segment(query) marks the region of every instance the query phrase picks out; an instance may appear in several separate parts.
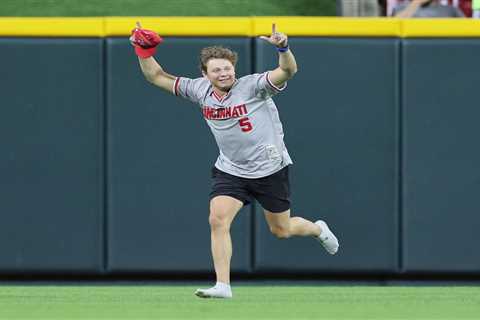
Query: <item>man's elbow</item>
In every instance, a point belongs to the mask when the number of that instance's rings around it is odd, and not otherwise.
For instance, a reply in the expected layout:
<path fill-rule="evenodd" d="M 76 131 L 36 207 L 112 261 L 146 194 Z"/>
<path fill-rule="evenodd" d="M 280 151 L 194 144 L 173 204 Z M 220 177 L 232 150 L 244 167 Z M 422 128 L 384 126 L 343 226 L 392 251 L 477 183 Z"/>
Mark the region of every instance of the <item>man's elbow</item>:
<path fill-rule="evenodd" d="M 149 75 L 145 75 L 145 78 L 149 83 L 154 84 L 156 83 L 156 77 L 154 76 Z"/>
<path fill-rule="evenodd" d="M 150 75 L 148 74 L 144 74 L 144 77 L 146 81 L 151 83 L 151 81 L 152 83 L 154 78 Z"/>
<path fill-rule="evenodd" d="M 295 66 L 292 71 L 292 76 L 296 74 L 298 71 L 298 70 L 297 66 Z"/>
<path fill-rule="evenodd" d="M 290 68 L 284 71 L 287 73 L 288 78 L 292 78 L 298 71 L 298 69 L 295 65 L 295 67 Z"/>
<path fill-rule="evenodd" d="M 144 73 L 145 78 L 149 83 L 153 83 L 154 84 L 161 75 L 160 72 L 157 71 L 157 72 L 148 73 Z"/>

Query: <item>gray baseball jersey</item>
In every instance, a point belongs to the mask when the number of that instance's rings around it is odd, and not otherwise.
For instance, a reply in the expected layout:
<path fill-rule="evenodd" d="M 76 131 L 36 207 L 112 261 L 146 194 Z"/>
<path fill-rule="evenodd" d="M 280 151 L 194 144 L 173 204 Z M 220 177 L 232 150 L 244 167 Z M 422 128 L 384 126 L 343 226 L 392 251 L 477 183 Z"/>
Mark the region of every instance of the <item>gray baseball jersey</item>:
<path fill-rule="evenodd" d="M 215 93 L 209 80 L 205 78 L 190 79 L 183 77 L 176 78 L 173 89 L 173 93 L 200 105 L 202 113 L 216 140 L 220 153 L 215 165 L 220 170 L 233 175 L 246 178 L 261 178 L 275 173 L 292 162 L 283 140 L 284 134 L 276 106 L 271 97 L 285 88 L 286 83 L 281 89 L 272 84 L 268 77 L 268 72 L 248 75 L 236 80 L 228 93 L 221 98 Z"/>

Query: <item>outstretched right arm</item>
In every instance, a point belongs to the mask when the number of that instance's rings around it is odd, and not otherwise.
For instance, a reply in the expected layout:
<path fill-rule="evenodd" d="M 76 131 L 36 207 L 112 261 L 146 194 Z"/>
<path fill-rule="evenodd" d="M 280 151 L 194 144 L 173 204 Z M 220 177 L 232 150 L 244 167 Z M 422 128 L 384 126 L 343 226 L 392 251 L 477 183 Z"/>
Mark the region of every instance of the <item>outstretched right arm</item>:
<path fill-rule="evenodd" d="M 166 72 L 162 68 L 153 57 L 144 58 L 138 57 L 140 66 L 143 73 L 146 79 L 151 83 L 173 94 L 174 94 L 173 89 L 174 84 L 176 79 L 176 77 Z"/>
<path fill-rule="evenodd" d="M 156 52 L 156 48 L 163 40 L 158 34 L 150 30 L 142 29 L 140 22 L 136 22 L 136 28 L 132 30 L 132 34 L 130 38 L 130 42 L 134 47 L 139 60 L 140 67 L 144 75 L 149 82 L 173 94 L 173 88 L 176 78 L 176 77 L 165 72 L 161 66 L 156 61 L 153 56 Z"/>

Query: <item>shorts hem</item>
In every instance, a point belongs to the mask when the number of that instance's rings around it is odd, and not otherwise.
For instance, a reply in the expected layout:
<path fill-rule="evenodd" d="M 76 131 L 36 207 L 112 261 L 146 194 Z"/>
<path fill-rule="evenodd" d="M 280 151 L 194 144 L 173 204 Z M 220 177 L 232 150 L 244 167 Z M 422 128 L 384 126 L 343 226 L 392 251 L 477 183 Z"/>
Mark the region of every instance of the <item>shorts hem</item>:
<path fill-rule="evenodd" d="M 249 200 L 244 198 L 245 197 L 237 196 L 239 195 L 232 193 L 218 192 L 210 195 L 210 200 L 218 196 L 228 196 L 233 198 L 242 202 L 244 206 L 250 204 L 250 202 Z"/>
<path fill-rule="evenodd" d="M 285 207 L 287 208 L 283 209 L 278 209 L 278 207 L 274 209 L 270 209 L 265 207 L 260 204 L 263 209 L 275 214 L 277 214 L 282 213 L 290 209 L 292 207 L 289 205 Z"/>

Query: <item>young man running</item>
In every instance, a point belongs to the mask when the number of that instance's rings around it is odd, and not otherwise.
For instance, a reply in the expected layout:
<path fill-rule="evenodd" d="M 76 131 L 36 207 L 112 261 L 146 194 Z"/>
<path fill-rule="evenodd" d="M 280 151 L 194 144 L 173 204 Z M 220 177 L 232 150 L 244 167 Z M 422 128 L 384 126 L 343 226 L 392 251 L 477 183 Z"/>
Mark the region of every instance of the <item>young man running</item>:
<path fill-rule="evenodd" d="M 260 37 L 276 47 L 279 55 L 279 65 L 276 69 L 259 74 L 248 75 L 237 79 L 235 73 L 237 54 L 227 48 L 217 46 L 202 48 L 200 55 L 201 70 L 203 77 L 195 79 L 174 76 L 165 72 L 153 57 L 156 45 L 161 42 L 161 38 L 153 32 L 143 29 L 138 23 L 130 39 L 135 48 L 143 74 L 149 82 L 173 94 L 187 99 L 199 105 L 219 147 L 220 154 L 212 170 L 213 185 L 210 196 L 210 211 L 209 220 L 211 231 L 211 248 L 217 282 L 215 286 L 207 289 L 198 289 L 194 294 L 204 298 L 232 298 L 232 291 L 230 285 L 230 263 L 232 252 L 230 229 L 231 224 L 238 211 L 254 197 L 263 207 L 265 217 L 272 233 L 279 238 L 288 238 L 292 236 L 311 236 L 318 240 L 330 254 L 335 254 L 339 246 L 337 239 L 324 221 L 319 220 L 314 223 L 300 217 L 291 217 L 290 208 L 290 188 L 288 172 L 291 160 L 283 140 L 283 131 L 276 106 L 271 97 L 285 89 L 287 80 L 291 79 L 297 71 L 297 66 L 294 56 L 289 47 L 287 35 L 276 31 L 273 24 L 271 37 Z"/>

